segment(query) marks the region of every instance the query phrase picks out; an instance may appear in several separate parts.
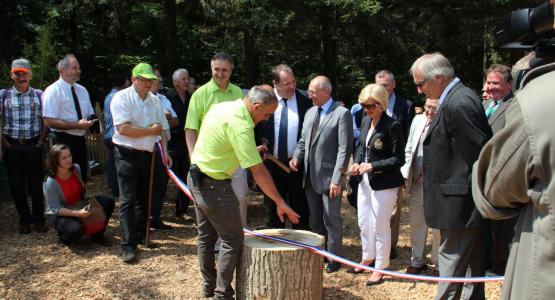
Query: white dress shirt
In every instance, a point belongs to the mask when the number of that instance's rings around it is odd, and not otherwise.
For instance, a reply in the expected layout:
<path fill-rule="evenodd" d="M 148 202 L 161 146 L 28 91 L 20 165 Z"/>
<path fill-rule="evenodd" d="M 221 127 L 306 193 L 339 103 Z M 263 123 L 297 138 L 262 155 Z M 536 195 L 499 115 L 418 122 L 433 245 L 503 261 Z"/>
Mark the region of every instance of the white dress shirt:
<path fill-rule="evenodd" d="M 115 129 L 112 139 L 113 143 L 125 147 L 152 152 L 156 143 L 159 139 L 158 135 L 149 136 L 138 138 L 133 138 L 120 134 L 117 129 L 117 125 L 128 123 L 138 127 L 146 128 L 151 126 L 156 123 L 161 124 L 164 130 L 168 130 L 169 126 L 165 116 L 164 110 L 158 97 L 149 92 L 145 100 L 141 99 L 133 86 L 131 86 L 116 93 L 110 105 Z"/>
<path fill-rule="evenodd" d="M 299 117 L 296 93 L 291 98 L 287 100 L 287 122 L 288 126 L 287 135 L 287 143 L 288 157 L 292 157 L 297 143 L 297 139 L 299 124 Z M 273 156 L 278 157 L 279 129 L 280 129 L 281 115 L 283 111 L 284 105 L 283 97 L 280 96 L 274 88 L 274 90 L 276 95 L 279 100 L 278 103 L 278 107 L 274 113 L 274 135 Z"/>
<path fill-rule="evenodd" d="M 60 77 L 57 81 L 47 87 L 42 96 L 43 106 L 43 117 L 57 119 L 68 122 L 79 122 L 71 90 L 71 85 Z M 94 110 L 91 104 L 89 94 L 86 88 L 77 83 L 73 84 L 77 96 L 83 119 L 87 119 L 90 115 L 94 114 Z M 81 129 L 61 130 L 52 128 L 53 131 L 59 131 L 78 136 L 83 136 L 87 130 Z"/>

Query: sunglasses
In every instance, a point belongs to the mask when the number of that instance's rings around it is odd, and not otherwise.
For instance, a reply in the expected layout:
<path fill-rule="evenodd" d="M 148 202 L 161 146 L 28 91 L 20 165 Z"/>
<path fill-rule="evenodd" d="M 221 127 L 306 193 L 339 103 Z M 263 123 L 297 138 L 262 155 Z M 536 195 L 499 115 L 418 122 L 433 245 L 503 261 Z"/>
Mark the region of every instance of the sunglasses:
<path fill-rule="evenodd" d="M 376 108 L 379 104 L 380 103 L 374 103 L 372 104 L 361 104 L 362 108 L 365 109 L 371 110 L 372 109 Z"/>
<path fill-rule="evenodd" d="M 424 84 L 430 79 L 424 79 L 419 82 L 416 82 L 414 83 L 416 87 L 421 88 L 425 85 Z"/>

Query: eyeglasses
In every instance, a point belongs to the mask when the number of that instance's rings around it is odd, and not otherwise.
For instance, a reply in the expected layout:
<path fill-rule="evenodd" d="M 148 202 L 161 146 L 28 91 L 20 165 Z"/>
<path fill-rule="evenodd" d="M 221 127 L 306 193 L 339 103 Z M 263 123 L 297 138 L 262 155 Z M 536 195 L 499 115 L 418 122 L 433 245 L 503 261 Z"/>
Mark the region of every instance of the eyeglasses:
<path fill-rule="evenodd" d="M 437 111 L 437 106 L 427 105 L 425 105 L 425 109 L 433 112 Z"/>
<path fill-rule="evenodd" d="M 419 82 L 417 82 L 413 83 L 417 86 L 415 87 L 421 88 L 425 85 L 424 84 L 430 79 L 424 79 Z"/>
<path fill-rule="evenodd" d="M 378 103 L 375 103 L 371 104 L 361 104 L 362 108 L 365 109 L 371 110 L 375 108 L 380 104 Z"/>

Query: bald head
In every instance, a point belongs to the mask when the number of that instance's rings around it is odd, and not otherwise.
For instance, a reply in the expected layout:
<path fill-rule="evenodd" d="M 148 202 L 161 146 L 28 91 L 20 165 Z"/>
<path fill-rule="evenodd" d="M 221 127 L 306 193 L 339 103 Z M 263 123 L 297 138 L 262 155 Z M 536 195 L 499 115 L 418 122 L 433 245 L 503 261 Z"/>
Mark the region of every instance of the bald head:
<path fill-rule="evenodd" d="M 309 97 L 312 101 L 314 105 L 320 107 L 326 103 L 330 99 L 332 90 L 332 86 L 330 80 L 325 76 L 319 75 L 312 79 L 309 85 L 308 94 Z"/>

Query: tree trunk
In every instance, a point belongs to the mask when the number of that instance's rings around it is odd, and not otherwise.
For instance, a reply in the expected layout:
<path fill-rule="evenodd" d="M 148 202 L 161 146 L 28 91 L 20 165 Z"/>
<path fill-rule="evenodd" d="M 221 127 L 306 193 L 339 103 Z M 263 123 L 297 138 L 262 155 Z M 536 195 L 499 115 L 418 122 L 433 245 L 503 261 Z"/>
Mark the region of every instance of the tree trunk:
<path fill-rule="evenodd" d="M 323 299 L 323 257 L 305 249 L 253 236 L 245 236 L 245 240 L 242 254 L 237 271 L 237 299 L 274 299 L 279 300 L 294 299 Z M 296 241 L 321 248 L 324 243 L 324 237 L 308 231 L 284 229 L 268 229 L 256 231 L 264 234 Z"/>

